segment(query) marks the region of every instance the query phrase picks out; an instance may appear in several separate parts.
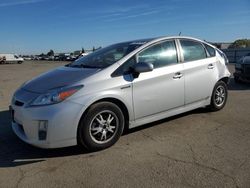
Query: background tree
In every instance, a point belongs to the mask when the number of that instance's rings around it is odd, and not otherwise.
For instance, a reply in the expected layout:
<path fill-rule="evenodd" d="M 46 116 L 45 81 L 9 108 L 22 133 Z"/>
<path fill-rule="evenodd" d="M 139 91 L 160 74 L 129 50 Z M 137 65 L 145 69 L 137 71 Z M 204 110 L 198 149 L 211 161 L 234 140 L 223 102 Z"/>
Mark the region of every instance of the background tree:
<path fill-rule="evenodd" d="M 54 56 L 54 52 L 55 51 L 51 50 L 47 53 L 47 56 Z"/>
<path fill-rule="evenodd" d="M 235 41 L 228 47 L 231 48 L 250 48 L 250 39 L 240 39 Z"/>
<path fill-rule="evenodd" d="M 38 56 L 40 57 L 44 57 L 45 55 L 46 54 L 42 53 Z"/>
<path fill-rule="evenodd" d="M 94 52 L 96 50 L 94 46 L 92 50 Z"/>
<path fill-rule="evenodd" d="M 85 51 L 83 47 L 82 48 L 81 52 L 84 53 L 85 53 Z"/>

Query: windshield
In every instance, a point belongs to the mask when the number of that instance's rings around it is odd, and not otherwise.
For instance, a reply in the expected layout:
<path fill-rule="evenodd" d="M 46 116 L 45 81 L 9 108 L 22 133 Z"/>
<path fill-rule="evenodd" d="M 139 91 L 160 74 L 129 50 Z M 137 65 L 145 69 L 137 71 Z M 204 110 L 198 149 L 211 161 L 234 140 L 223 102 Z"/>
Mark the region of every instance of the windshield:
<path fill-rule="evenodd" d="M 96 51 L 73 62 L 65 66 L 73 67 L 86 68 L 105 68 L 113 64 L 137 48 L 145 43 L 146 42 L 128 42 L 124 43 L 120 43 L 112 45 Z"/>

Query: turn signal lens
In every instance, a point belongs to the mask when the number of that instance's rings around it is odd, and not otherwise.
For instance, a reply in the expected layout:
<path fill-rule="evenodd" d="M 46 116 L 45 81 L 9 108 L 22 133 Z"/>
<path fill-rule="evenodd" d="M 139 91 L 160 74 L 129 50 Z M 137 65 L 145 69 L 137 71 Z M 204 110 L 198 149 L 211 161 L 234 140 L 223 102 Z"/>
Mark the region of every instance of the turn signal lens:
<path fill-rule="evenodd" d="M 79 91 L 77 89 L 73 89 L 68 91 L 64 91 L 58 94 L 60 95 L 58 96 L 61 101 L 64 100 L 75 93 L 75 92 Z"/>

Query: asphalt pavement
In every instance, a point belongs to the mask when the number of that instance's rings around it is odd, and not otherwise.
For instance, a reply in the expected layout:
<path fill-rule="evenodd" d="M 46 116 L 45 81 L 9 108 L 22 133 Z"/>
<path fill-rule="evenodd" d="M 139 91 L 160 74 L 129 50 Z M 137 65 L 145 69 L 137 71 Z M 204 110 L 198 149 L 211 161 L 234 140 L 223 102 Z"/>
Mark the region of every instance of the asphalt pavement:
<path fill-rule="evenodd" d="M 0 65 L 0 187 L 82 187 L 190 187 L 250 187 L 250 84 L 236 84 L 231 78 L 228 101 L 224 109 L 218 112 L 210 112 L 205 109 L 199 109 L 133 129 L 125 133 L 113 147 L 99 152 L 89 153 L 78 146 L 59 149 L 46 150 L 33 147 L 20 141 L 14 134 L 11 129 L 8 107 L 13 92 L 25 81 L 45 71 L 64 64 L 52 62 L 25 62 L 20 65 Z M 234 72 L 234 67 L 230 65 L 230 71 Z"/>

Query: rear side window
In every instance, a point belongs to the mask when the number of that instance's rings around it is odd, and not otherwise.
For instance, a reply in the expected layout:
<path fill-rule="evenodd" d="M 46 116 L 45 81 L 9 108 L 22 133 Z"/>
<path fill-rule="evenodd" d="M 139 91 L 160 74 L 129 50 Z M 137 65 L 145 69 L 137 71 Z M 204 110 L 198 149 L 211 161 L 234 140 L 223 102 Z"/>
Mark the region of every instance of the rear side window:
<path fill-rule="evenodd" d="M 208 52 L 210 57 L 214 57 L 216 53 L 215 49 L 212 47 L 206 44 L 204 44 Z"/>
<path fill-rule="evenodd" d="M 197 60 L 204 59 L 207 57 L 206 52 L 202 44 L 198 42 L 190 40 L 185 40 L 181 39 L 180 41 L 182 48 L 184 59 L 185 62 L 189 61 L 193 61 Z"/>
<path fill-rule="evenodd" d="M 154 68 L 158 68 L 166 66 L 172 64 L 176 64 L 177 62 L 177 54 L 176 50 L 175 43 L 174 41 L 167 41 L 160 43 L 150 47 L 138 54 L 138 62 L 142 62 L 151 63 L 154 65 Z"/>

